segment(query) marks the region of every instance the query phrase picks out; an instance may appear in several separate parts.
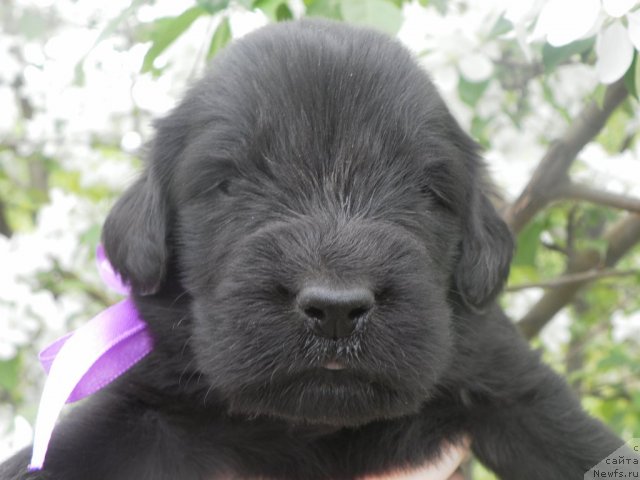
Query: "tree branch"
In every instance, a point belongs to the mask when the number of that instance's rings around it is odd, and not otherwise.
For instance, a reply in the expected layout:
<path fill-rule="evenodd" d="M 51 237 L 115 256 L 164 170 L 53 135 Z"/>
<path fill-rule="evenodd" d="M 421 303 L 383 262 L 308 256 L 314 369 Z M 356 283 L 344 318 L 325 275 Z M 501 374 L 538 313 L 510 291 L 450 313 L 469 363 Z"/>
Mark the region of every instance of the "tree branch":
<path fill-rule="evenodd" d="M 59 276 L 61 280 L 71 280 L 75 282 L 80 282 L 86 286 L 81 290 L 95 302 L 106 307 L 113 303 L 107 294 L 106 295 L 103 291 L 85 283 L 76 273 L 62 268 L 55 259 L 52 271 Z M 51 286 L 48 289 L 56 293 L 62 293 L 62 291 Z"/>
<path fill-rule="evenodd" d="M 633 401 L 633 396 L 623 388 L 613 388 L 606 386 L 607 387 L 593 389 L 582 392 L 582 396 L 589 396 L 597 398 L 606 401 L 620 400 Z M 605 394 L 606 390 L 615 390 L 610 394 Z"/>
<path fill-rule="evenodd" d="M 539 211 L 551 201 L 559 196 L 559 190 L 568 180 L 568 171 L 580 150 L 599 133 L 611 114 L 627 97 L 627 91 L 622 79 L 607 88 L 603 103 L 601 108 L 594 100 L 585 108 L 568 128 L 563 136 L 551 145 L 537 167 L 531 179 L 518 198 L 505 213 L 505 219 L 515 233 L 519 232 L 535 215 Z"/>
<path fill-rule="evenodd" d="M 626 276 L 640 275 L 640 270 L 617 270 L 608 268 L 600 269 L 595 269 L 577 273 L 567 274 L 547 281 L 527 283 L 508 287 L 504 290 L 510 293 L 532 288 L 539 288 L 548 289 L 557 287 L 578 282 L 591 281 L 606 278 Z"/>
<path fill-rule="evenodd" d="M 0 202 L 0 235 L 3 235 L 7 237 L 11 237 L 12 233 L 11 229 L 8 224 L 6 218 L 5 204 L 1 201 Z"/>
<path fill-rule="evenodd" d="M 603 237 L 608 246 L 604 258 L 594 250 L 589 250 L 577 253 L 570 262 L 566 272 L 567 275 L 587 272 L 594 269 L 612 267 L 637 243 L 640 242 L 640 215 L 630 214 L 610 227 Z M 585 279 L 562 285 L 548 291 L 518 323 L 519 327 L 527 338 L 535 336 L 553 317 L 559 311 L 574 298 L 581 287 L 588 283 L 590 279 Z"/>
<path fill-rule="evenodd" d="M 564 198 L 587 201 L 593 203 L 626 210 L 640 214 L 640 198 L 637 198 L 611 192 L 600 190 L 584 185 L 568 182 L 559 194 Z"/>

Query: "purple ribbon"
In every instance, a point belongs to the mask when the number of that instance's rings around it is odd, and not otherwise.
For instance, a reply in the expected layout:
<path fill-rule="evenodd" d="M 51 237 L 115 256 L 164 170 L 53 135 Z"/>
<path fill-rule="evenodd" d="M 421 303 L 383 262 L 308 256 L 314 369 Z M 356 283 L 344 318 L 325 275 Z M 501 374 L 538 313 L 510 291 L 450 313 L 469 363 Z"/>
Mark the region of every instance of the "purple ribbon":
<path fill-rule="evenodd" d="M 87 323 L 75 331 L 55 341 L 40 352 L 40 360 L 48 375 L 40 401 L 34 433 L 33 451 L 29 471 L 38 470 L 42 468 L 53 429 L 64 404 L 74 402 L 94 393 L 110 383 L 138 362 L 153 349 L 153 342 L 146 324 L 141 318 L 131 298 L 127 298 L 101 312 Z M 110 264 L 103 247 L 99 245 L 96 254 L 99 273 L 105 284 L 118 293 L 129 294 L 130 290 Z"/>

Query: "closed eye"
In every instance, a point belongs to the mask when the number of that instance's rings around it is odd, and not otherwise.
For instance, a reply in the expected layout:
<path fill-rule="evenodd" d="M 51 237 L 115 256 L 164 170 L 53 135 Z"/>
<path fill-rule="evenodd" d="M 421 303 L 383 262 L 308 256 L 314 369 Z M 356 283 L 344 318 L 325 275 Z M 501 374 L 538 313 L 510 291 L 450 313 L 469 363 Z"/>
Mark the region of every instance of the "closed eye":
<path fill-rule="evenodd" d="M 447 197 L 444 193 L 436 189 L 426 185 L 422 185 L 420 188 L 421 195 L 425 198 L 436 207 L 444 210 L 451 213 L 455 213 L 455 209 L 451 199 Z"/>
<path fill-rule="evenodd" d="M 207 158 L 202 158 L 197 161 L 193 160 L 182 165 L 179 174 L 179 182 L 182 186 L 181 192 L 189 199 L 206 198 L 219 195 L 230 196 L 234 193 L 234 184 L 238 177 L 238 173 L 237 169 L 233 163 L 229 161 Z"/>
<path fill-rule="evenodd" d="M 442 162 L 429 164 L 425 169 L 421 178 L 420 191 L 422 196 L 434 204 L 434 206 L 445 210 L 452 213 L 456 213 L 456 200 L 460 195 L 459 188 L 448 166 Z"/>
<path fill-rule="evenodd" d="M 217 184 L 217 189 L 222 193 L 229 196 L 231 184 L 231 180 L 227 178 L 228 179 L 224 179 Z"/>

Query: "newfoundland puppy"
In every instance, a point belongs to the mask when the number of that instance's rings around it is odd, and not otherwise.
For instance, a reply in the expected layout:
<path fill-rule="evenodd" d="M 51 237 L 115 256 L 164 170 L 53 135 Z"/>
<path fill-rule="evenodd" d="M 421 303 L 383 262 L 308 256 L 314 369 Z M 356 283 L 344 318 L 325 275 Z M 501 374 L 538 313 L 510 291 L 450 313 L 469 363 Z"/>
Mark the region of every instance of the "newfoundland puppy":
<path fill-rule="evenodd" d="M 0 479 L 95 480 L 214 480 L 218 479 L 347 480 L 421 465 L 440 456 L 442 446 L 470 439 L 475 456 L 504 480 L 576 480 L 623 443 L 598 422 L 585 414 L 565 382 L 541 362 L 495 302 L 509 270 L 513 246 L 511 234 L 487 198 L 488 187 L 476 144 L 458 126 L 427 76 L 401 44 L 375 31 L 324 21 L 299 21 L 265 27 L 227 47 L 169 115 L 159 121 L 144 173 L 114 206 L 104 225 L 103 244 L 114 268 L 130 283 L 137 307 L 156 341 L 153 352 L 116 381 L 78 406 L 55 429 L 43 470 L 27 474 L 29 451 L 19 453 L 0 468 Z"/>

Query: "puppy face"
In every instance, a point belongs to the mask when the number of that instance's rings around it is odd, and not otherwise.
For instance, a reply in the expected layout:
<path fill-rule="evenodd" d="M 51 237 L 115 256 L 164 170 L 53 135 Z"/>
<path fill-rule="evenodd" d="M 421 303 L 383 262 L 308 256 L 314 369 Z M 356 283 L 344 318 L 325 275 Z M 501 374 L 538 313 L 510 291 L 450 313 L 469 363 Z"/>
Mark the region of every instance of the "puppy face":
<path fill-rule="evenodd" d="M 234 44 L 215 61 L 210 73 L 190 90 L 183 102 L 159 124 L 147 171 L 114 208 L 105 225 L 103 239 L 111 261 L 138 293 L 161 292 L 169 264 L 190 299 L 187 327 L 197 369 L 235 413 L 275 416 L 297 422 L 346 426 L 412 413 L 433 394 L 455 353 L 450 332 L 456 304 L 478 309 L 494 298 L 506 274 L 511 251 L 510 234 L 482 193 L 482 172 L 473 142 L 461 132 L 426 76 L 400 46 L 380 34 L 325 22 L 302 22 L 268 27 Z"/>

